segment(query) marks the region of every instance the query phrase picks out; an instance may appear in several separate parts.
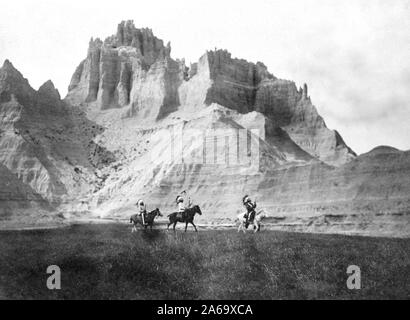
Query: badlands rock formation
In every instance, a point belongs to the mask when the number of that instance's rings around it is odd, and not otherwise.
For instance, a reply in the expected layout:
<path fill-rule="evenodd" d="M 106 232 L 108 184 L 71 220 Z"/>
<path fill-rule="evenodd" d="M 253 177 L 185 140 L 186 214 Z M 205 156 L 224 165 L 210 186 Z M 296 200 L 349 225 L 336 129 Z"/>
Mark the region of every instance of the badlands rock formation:
<path fill-rule="evenodd" d="M 78 66 L 72 78 L 69 88 L 69 94 L 67 98 L 71 103 L 94 102 L 97 111 L 109 109 L 125 107 L 124 116 L 132 116 L 138 113 L 145 118 L 157 119 L 165 115 L 177 107 L 178 103 L 176 91 L 182 80 L 181 71 L 182 65 L 170 58 L 170 45 L 164 46 L 163 41 L 155 37 L 150 29 L 136 29 L 131 21 L 120 23 L 116 35 L 108 38 L 104 42 L 99 39 L 90 41 L 87 58 Z"/>
<path fill-rule="evenodd" d="M 10 62 L 6 61 L 0 71 L 0 165 L 3 166 L 2 173 L 7 176 L 6 180 L 10 180 L 10 188 L 4 185 L 0 190 L 4 198 L 19 199 L 27 193 L 26 203 L 38 202 L 47 203 L 46 207 L 55 213 L 70 205 L 74 198 L 76 202 L 85 194 L 92 191 L 95 183 L 100 180 L 95 171 L 102 163 L 109 162 L 110 154 L 91 140 L 104 129 L 85 117 L 82 112 L 62 101 L 52 82 L 48 81 L 36 91 L 31 87 L 26 79 L 14 67 Z M 7 203 L 2 201 L 0 205 L 5 211 L 8 207 Z M 21 192 L 22 187 L 12 187 L 20 183 L 28 192 Z M 13 181 L 8 178 L 14 177 Z"/>
<path fill-rule="evenodd" d="M 230 53 L 225 50 L 208 51 L 194 64 L 189 69 L 183 61 L 173 60 L 170 56 L 171 49 L 169 43 L 165 48 L 163 42 L 155 37 L 150 29 L 136 29 L 130 20 L 120 24 L 116 35 L 107 38 L 104 42 L 99 39 L 90 41 L 87 58 L 78 66 L 72 78 L 67 99 L 73 104 L 92 103 L 95 111 L 116 108 L 123 108 L 122 115 L 129 117 L 139 117 L 145 120 L 160 120 L 176 110 L 195 112 L 215 103 L 243 114 L 256 111 L 267 117 L 269 127 L 280 127 L 287 132 L 295 143 L 314 157 L 333 165 L 341 165 L 351 160 L 355 155 L 336 131 L 329 130 L 311 102 L 306 84 L 298 90 L 294 82 L 278 79 L 268 72 L 267 68 L 261 61 L 255 64 L 247 61 L 232 58 Z"/>
<path fill-rule="evenodd" d="M 171 47 L 155 37 L 150 29 L 136 29 L 132 21 L 119 23 L 116 34 L 104 40 L 91 39 L 87 55 L 74 72 L 67 96 L 63 101 L 50 80 L 36 92 L 8 60 L 0 71 L 0 174 L 14 186 L 11 190 L 4 184 L 0 185 L 3 199 L 21 199 L 21 201 L 2 201 L 2 220 L 12 220 L 27 208 L 67 219 L 86 217 L 103 217 L 124 219 L 134 212 L 136 200 L 144 198 L 151 209 L 158 207 L 166 214 L 175 210 L 175 197 L 181 190 L 187 190 L 194 201 L 203 209 L 204 215 L 198 218 L 199 223 L 215 225 L 232 225 L 237 214 L 242 211 L 241 196 L 251 194 L 270 216 L 266 222 L 272 228 L 287 230 L 397 236 L 410 236 L 410 153 L 386 147 L 380 147 L 358 157 L 345 143 L 339 133 L 328 128 L 312 103 L 306 84 L 298 89 L 295 83 L 277 78 L 260 62 L 254 63 L 234 58 L 225 50 L 208 51 L 195 63 L 187 67 L 184 61 L 171 59 Z"/>

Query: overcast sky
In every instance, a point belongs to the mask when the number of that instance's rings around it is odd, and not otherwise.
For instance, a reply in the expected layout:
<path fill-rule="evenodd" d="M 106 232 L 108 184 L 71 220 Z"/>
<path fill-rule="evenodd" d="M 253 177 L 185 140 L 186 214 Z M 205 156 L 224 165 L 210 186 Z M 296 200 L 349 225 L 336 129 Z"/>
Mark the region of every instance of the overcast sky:
<path fill-rule="evenodd" d="M 410 149 L 410 0 L 342 0 L 268 0 L 225 1 L 171 0 L 112 0 L 108 1 L 74 0 L 16 0 L 10 1 L 0 0 L 0 7 L 3 13 L 0 22 L 0 60 L 10 59 L 36 89 L 46 80 L 51 79 L 64 97 L 74 69 L 86 55 L 89 40 L 92 36 L 103 38 L 115 33 L 117 25 L 121 20 L 133 19 L 137 27 L 151 27 L 156 36 L 166 41 L 171 41 L 173 58 L 185 58 L 187 62 L 195 62 L 207 49 L 220 48 L 228 49 L 234 57 L 264 62 L 275 76 L 295 81 L 298 86 L 307 83 L 312 100 L 330 128 L 338 130 L 350 146 L 358 153 L 366 152 L 378 145 L 389 145 L 405 150 Z"/>

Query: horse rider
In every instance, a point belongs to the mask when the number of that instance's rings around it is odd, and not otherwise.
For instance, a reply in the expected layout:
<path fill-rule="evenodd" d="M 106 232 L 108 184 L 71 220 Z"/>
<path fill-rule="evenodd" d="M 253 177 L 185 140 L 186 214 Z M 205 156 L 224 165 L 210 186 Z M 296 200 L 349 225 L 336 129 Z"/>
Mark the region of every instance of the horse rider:
<path fill-rule="evenodd" d="M 139 213 L 138 213 L 142 218 L 143 225 L 146 225 L 145 220 L 145 216 L 147 212 L 146 207 L 146 205 L 142 199 L 141 199 L 139 200 L 138 200 L 137 204 L 139 211 Z"/>
<path fill-rule="evenodd" d="M 248 227 L 249 223 L 253 222 L 256 214 L 255 208 L 256 210 L 256 201 L 252 202 L 251 198 L 247 195 L 246 194 L 243 198 L 243 204 L 247 210 L 245 215 L 246 221 L 246 227 Z"/>
<path fill-rule="evenodd" d="M 182 214 L 182 217 L 184 220 L 185 216 L 185 210 L 191 207 L 192 204 L 191 199 L 187 194 L 185 190 L 184 189 L 176 198 L 176 203 L 178 207 L 178 212 Z M 185 201 L 185 198 L 187 198 L 187 201 Z"/>

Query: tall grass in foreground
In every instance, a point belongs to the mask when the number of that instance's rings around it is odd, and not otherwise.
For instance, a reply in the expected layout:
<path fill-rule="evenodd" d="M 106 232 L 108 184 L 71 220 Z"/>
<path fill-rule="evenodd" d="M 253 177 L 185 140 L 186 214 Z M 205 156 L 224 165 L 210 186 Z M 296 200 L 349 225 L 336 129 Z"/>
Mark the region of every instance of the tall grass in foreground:
<path fill-rule="evenodd" d="M 162 231 L 130 233 L 130 226 L 114 224 L 110 225 L 81 225 L 63 229 L 23 231 L 0 231 L 0 298 L 27 299 L 319 299 L 410 298 L 410 239 L 390 239 L 290 233 L 267 231 L 256 234 L 238 234 L 234 231 L 204 231 L 197 233 L 170 232 Z M 62 290 L 49 291 L 46 286 L 46 270 L 48 265 L 58 265 L 62 272 Z M 358 265 L 362 272 L 362 290 L 349 291 L 346 286 L 346 270 L 349 265 Z"/>

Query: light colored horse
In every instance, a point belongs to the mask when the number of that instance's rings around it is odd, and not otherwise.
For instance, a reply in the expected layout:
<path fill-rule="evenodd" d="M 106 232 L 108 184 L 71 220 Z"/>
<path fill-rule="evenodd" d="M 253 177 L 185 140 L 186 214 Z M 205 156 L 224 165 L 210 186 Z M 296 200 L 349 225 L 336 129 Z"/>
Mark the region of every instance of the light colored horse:
<path fill-rule="evenodd" d="M 253 222 L 254 229 L 254 233 L 260 231 L 261 222 L 266 216 L 266 212 L 265 214 L 264 210 L 259 210 L 255 215 Z M 238 232 L 242 231 L 245 233 L 246 228 L 245 227 L 246 223 L 246 219 L 245 217 L 246 213 L 242 213 L 238 215 L 237 218 L 239 221 L 239 223 Z"/>

